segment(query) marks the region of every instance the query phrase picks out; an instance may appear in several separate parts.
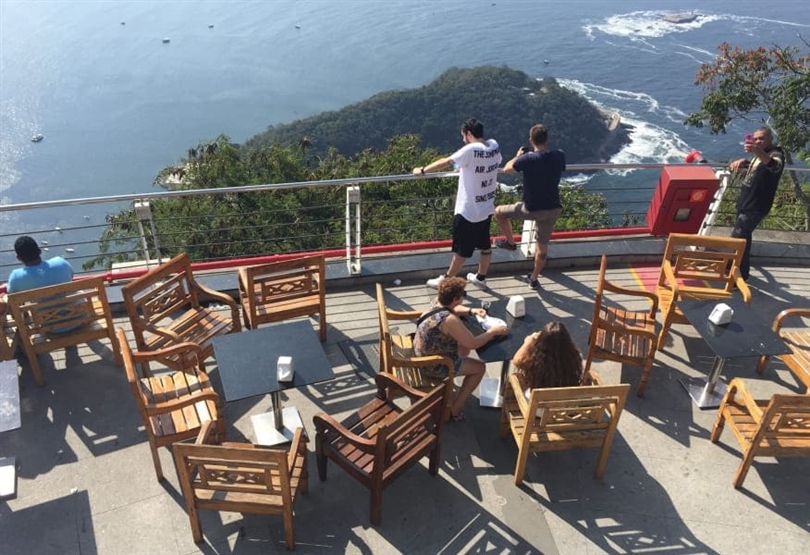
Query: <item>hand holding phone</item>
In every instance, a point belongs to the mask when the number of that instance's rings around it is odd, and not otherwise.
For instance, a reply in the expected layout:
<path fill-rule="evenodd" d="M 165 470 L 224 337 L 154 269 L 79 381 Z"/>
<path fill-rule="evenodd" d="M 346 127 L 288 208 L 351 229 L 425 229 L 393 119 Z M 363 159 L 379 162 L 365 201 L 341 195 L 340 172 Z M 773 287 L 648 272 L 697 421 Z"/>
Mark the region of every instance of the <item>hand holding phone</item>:
<path fill-rule="evenodd" d="M 744 142 L 747 143 L 752 143 L 754 142 L 754 138 L 752 134 L 746 134 L 744 138 Z"/>

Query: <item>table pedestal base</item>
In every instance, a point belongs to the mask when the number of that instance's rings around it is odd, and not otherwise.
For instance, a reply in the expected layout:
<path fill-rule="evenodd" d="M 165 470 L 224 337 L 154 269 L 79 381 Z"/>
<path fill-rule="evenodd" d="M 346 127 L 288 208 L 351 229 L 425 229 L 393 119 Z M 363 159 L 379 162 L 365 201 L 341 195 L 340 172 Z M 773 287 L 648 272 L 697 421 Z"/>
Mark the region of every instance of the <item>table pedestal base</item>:
<path fill-rule="evenodd" d="M 299 427 L 303 427 L 303 423 L 300 415 L 295 407 L 286 407 L 282 409 L 282 420 L 283 424 L 280 430 L 276 428 L 276 419 L 273 412 L 264 413 L 252 416 L 251 420 L 254 432 L 255 440 L 255 444 L 261 446 L 273 446 L 292 441 L 295 431 Z"/>
<path fill-rule="evenodd" d="M 698 407 L 702 409 L 713 408 L 718 408 L 725 394 L 727 387 L 721 377 L 715 384 L 712 392 L 707 391 L 707 381 L 700 378 L 680 379 L 679 381 L 685 389 Z"/>
<path fill-rule="evenodd" d="M 502 383 L 500 378 L 483 378 L 480 384 L 479 396 L 481 407 L 498 408 L 502 407 L 503 402 L 502 389 Z"/>

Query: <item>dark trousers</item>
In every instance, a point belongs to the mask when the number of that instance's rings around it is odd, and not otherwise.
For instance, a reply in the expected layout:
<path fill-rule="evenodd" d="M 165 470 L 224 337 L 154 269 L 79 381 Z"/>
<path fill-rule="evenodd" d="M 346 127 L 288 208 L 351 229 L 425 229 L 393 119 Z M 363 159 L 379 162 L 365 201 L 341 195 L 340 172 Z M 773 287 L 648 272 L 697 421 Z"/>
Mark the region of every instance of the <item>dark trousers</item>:
<path fill-rule="evenodd" d="M 737 238 L 745 238 L 746 244 L 741 263 L 740 270 L 743 279 L 747 281 L 750 273 L 750 253 L 752 242 L 752 236 L 753 232 L 763 219 L 765 214 L 754 212 L 744 213 L 738 212 L 736 218 L 734 228 L 731 236 Z"/>

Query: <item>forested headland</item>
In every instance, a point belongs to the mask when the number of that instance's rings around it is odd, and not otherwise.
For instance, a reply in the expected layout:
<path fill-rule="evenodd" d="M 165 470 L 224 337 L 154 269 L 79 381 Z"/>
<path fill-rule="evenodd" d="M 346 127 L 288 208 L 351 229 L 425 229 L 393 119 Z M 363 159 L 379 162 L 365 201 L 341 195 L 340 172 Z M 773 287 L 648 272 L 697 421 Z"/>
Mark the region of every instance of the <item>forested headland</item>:
<path fill-rule="evenodd" d="M 362 184 L 362 177 L 405 174 L 461 147 L 460 124 L 471 116 L 483 121 L 487 137 L 497 138 L 506 158 L 527 142 L 530 126 L 542 122 L 549 126 L 551 147 L 565 150 L 569 163 L 599 161 L 614 153 L 628 139 L 625 127 L 608 130 L 608 117 L 578 94 L 563 88 L 552 78 L 536 80 L 508 68 L 483 67 L 471 69 L 450 69 L 428 86 L 410 90 L 384 93 L 343 109 L 271 128 L 240 145 L 223 136 L 197 144 L 175 165 L 160 170 L 154 184 L 175 189 L 229 188 L 250 185 L 357 178 L 362 187 L 362 243 L 367 246 L 449 238 L 456 179 L 422 179 Z M 161 251 L 166 257 L 186 251 L 193 260 L 212 260 L 344 247 L 345 186 L 330 187 L 286 189 L 256 193 L 232 193 L 164 199 L 152 202 Z M 100 240 L 99 256 L 85 264 L 85 268 L 109 267 L 112 263 L 140 258 L 137 220 L 132 208 L 107 216 L 109 225 Z M 613 225 L 604 197 L 587 192 L 579 185 L 563 189 L 564 212 L 556 226 L 557 230 L 598 228 Z M 515 196 L 503 192 L 497 202 L 514 202 Z M 154 253 L 154 239 L 148 237 L 150 251 Z"/>

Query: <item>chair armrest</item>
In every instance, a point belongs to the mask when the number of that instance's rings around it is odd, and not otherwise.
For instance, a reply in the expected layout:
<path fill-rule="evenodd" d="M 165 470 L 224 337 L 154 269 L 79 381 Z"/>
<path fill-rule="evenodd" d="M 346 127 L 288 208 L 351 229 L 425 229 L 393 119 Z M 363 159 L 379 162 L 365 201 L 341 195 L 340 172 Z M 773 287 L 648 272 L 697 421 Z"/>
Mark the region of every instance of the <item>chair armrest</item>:
<path fill-rule="evenodd" d="M 155 325 L 149 322 L 144 321 L 140 321 L 138 325 L 141 329 L 149 332 L 153 334 L 165 337 L 175 342 L 179 342 L 181 340 L 180 336 L 176 333 L 168 329 L 161 327 Z"/>
<path fill-rule="evenodd" d="M 391 388 L 399 390 L 408 396 L 412 402 L 422 398 L 429 393 L 424 392 L 411 387 L 391 374 L 385 372 L 383 373 L 378 373 L 375 377 L 375 382 L 378 388 L 377 397 L 381 399 L 386 399 L 390 397 L 385 394 L 386 389 Z"/>
<path fill-rule="evenodd" d="M 735 393 L 739 396 L 746 408 L 754 419 L 758 422 L 760 422 L 763 414 L 761 409 L 751 395 L 742 379 L 738 378 L 735 378 L 730 381 L 724 400 L 720 408 L 721 412 L 725 405 L 727 399 L 735 398 Z"/>
<path fill-rule="evenodd" d="M 405 311 L 398 311 L 386 309 L 386 315 L 388 319 L 393 320 L 417 320 L 422 314 L 422 312 L 417 310 Z"/>
<path fill-rule="evenodd" d="M 589 370 L 585 378 L 583 385 L 600 386 L 604 385 L 602 381 L 600 376 L 593 370 Z"/>
<path fill-rule="evenodd" d="M 674 271 L 671 266 L 671 263 L 667 260 L 662 261 L 662 269 L 667 279 L 667 283 L 666 287 L 673 291 L 673 302 L 676 300 L 679 294 L 679 286 Z"/>
<path fill-rule="evenodd" d="M 643 336 L 655 341 L 657 340 L 657 335 L 653 332 L 641 327 L 628 324 L 624 325 L 617 325 L 600 318 L 600 322 L 598 326 L 600 329 L 611 330 L 616 333 L 621 334 L 629 334 Z"/>
<path fill-rule="evenodd" d="M 743 301 L 749 305 L 752 297 L 750 289 L 745 281 L 742 277 L 739 269 L 735 265 L 732 269 L 732 275 L 734 279 L 735 286 L 739 289 L 742 295 Z"/>
<path fill-rule="evenodd" d="M 287 463 L 288 469 L 291 473 L 294 468 L 297 456 L 305 454 L 306 450 L 306 438 L 303 432 L 304 431 L 303 427 L 299 427 L 295 430 L 290 449 L 288 452 Z"/>
<path fill-rule="evenodd" d="M 334 434 L 338 435 L 359 450 L 365 453 L 373 454 L 376 445 L 375 441 L 369 440 L 361 437 L 351 432 L 347 429 L 334 418 L 322 412 L 313 416 L 313 422 L 315 426 L 317 435 L 326 435 L 329 429 L 333 430 Z"/>
<path fill-rule="evenodd" d="M 197 360 L 198 364 L 204 359 L 202 350 L 199 345 L 191 342 L 181 342 L 181 343 L 160 349 L 145 351 L 132 351 L 132 360 L 136 363 L 144 362 L 160 358 L 165 358 L 183 352 L 189 351 L 193 353 Z"/>
<path fill-rule="evenodd" d="M 658 304 L 658 296 L 654 293 L 637 289 L 631 289 L 616 285 L 608 281 L 603 281 L 603 287 L 611 292 L 631 296 L 639 296 L 647 298 L 651 303 L 651 315 L 656 312 Z"/>
<path fill-rule="evenodd" d="M 204 421 L 202 425 L 196 439 L 194 443 L 197 445 L 213 444 L 213 438 L 215 434 L 215 427 L 213 421 Z"/>
<path fill-rule="evenodd" d="M 528 421 L 529 402 L 526 399 L 520 384 L 519 377 L 514 373 L 509 376 L 509 385 L 511 386 L 512 392 L 518 405 L 520 411 L 524 419 Z"/>
<path fill-rule="evenodd" d="M 236 302 L 228 295 L 216 290 L 203 285 L 196 280 L 192 280 L 193 286 L 205 295 L 205 296 L 233 307 L 237 306 Z"/>
<path fill-rule="evenodd" d="M 772 328 L 774 332 L 778 332 L 781 328 L 783 326 L 784 320 L 790 317 L 803 317 L 810 318 L 810 308 L 792 308 L 781 311 L 775 318 Z"/>
<path fill-rule="evenodd" d="M 169 412 L 173 412 L 177 410 L 200 402 L 213 401 L 217 407 L 221 406 L 220 397 L 212 390 L 200 391 L 184 397 L 145 405 L 145 409 L 148 416 L 157 416 Z"/>

